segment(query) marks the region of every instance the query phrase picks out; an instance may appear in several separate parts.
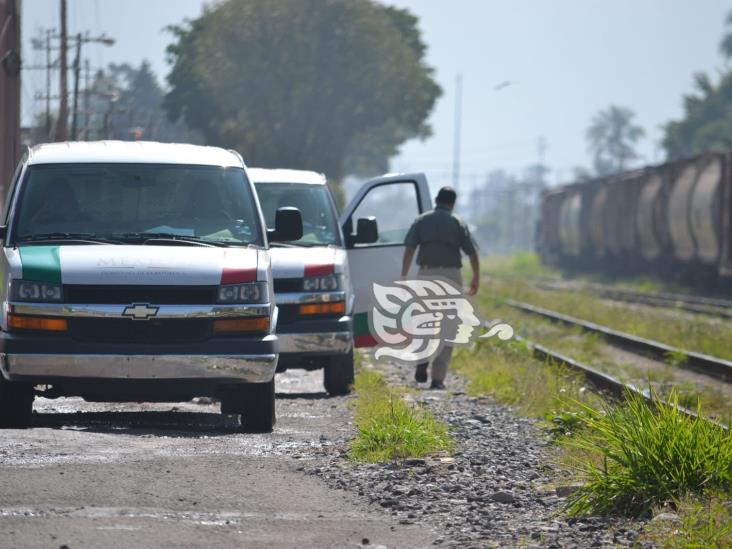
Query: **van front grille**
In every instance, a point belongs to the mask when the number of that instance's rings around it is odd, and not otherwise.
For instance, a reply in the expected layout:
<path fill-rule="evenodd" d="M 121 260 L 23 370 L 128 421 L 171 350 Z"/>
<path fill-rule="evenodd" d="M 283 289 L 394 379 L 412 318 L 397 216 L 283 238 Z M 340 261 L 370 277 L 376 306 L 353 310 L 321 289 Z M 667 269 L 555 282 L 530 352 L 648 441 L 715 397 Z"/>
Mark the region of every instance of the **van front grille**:
<path fill-rule="evenodd" d="M 212 325 L 210 319 L 154 319 L 146 320 L 94 318 L 76 318 L 68 317 L 70 336 L 76 340 L 103 343 L 135 343 L 154 344 L 187 343 L 208 340 L 212 334 Z"/>
<path fill-rule="evenodd" d="M 68 303 L 83 304 L 117 304 L 148 303 L 158 305 L 178 304 L 182 305 L 197 304 L 212 304 L 216 302 L 218 286 L 152 286 L 132 285 L 128 286 L 106 285 L 64 285 L 64 301 Z"/>

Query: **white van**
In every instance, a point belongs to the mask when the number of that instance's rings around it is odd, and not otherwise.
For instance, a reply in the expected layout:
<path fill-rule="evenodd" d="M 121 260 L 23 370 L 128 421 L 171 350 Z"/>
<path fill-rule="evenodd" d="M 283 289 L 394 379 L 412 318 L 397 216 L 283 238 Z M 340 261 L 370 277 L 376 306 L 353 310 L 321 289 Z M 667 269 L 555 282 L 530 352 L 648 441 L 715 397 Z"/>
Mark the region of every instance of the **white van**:
<path fill-rule="evenodd" d="M 79 396 L 92 401 L 181 401 L 197 396 L 214 396 L 222 399 L 222 412 L 242 415 L 242 427 L 250 431 L 270 431 L 275 422 L 274 375 L 278 359 L 276 318 L 268 242 L 300 238 L 302 228 L 299 214 L 290 209 L 275 212 L 271 231 L 267 231 L 243 160 L 237 153 L 213 147 L 137 142 L 87 142 L 40 145 L 29 150 L 17 169 L 8 194 L 0 232 L 3 242 L 0 264 L 2 310 L 0 342 L 0 427 L 23 427 L 29 423 L 34 396 Z"/>
<path fill-rule="evenodd" d="M 299 240 L 272 244 L 271 251 L 275 296 L 279 311 L 277 329 L 281 353 L 278 372 L 289 368 L 324 369 L 324 387 L 331 395 L 347 394 L 354 377 L 353 346 L 372 346 L 375 342 L 369 331 L 368 314 L 372 282 L 390 283 L 399 277 L 406 233 L 415 217 L 432 208 L 427 182 L 423 174 L 388 175 L 368 181 L 358 191 L 339 219 L 334 201 L 323 175 L 312 171 L 250 168 L 249 173 L 254 184 L 267 225 L 273 225 L 278 208 L 295 207 L 302 213 L 303 233 Z"/>

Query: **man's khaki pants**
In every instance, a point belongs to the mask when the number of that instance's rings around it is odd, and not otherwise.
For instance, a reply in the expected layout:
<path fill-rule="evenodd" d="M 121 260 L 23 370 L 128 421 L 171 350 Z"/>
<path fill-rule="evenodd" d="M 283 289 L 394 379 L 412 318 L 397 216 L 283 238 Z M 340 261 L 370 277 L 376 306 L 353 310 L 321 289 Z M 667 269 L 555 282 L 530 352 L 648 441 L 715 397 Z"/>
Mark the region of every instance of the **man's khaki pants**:
<path fill-rule="evenodd" d="M 436 277 L 440 277 L 451 281 L 457 289 L 462 290 L 462 283 L 461 270 L 458 268 L 426 268 L 420 267 L 417 274 L 418 278 L 424 278 L 428 279 Z M 445 379 L 453 350 L 452 346 L 444 345 L 436 357 L 432 358 L 431 377 L 432 381 L 437 381 L 441 382 Z"/>

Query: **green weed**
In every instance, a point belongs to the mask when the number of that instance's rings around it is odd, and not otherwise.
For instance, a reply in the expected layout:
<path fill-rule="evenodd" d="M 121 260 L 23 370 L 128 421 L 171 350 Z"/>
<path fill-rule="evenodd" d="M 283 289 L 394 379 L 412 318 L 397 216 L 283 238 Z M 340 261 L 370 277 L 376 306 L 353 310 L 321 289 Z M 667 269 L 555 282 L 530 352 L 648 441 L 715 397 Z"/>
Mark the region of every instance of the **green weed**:
<path fill-rule="evenodd" d="M 732 547 L 732 507 L 722 494 L 712 496 L 701 501 L 688 498 L 683 499 L 675 504 L 673 508 L 679 517 L 680 524 L 676 521 L 655 521 L 649 524 L 644 533 L 649 538 L 665 549 L 690 549 L 723 548 Z M 659 509 L 660 513 L 670 509 Z"/>
<path fill-rule="evenodd" d="M 678 396 L 672 392 L 666 405 L 653 393 L 654 402 L 650 403 L 636 394 L 628 394 L 624 405 L 594 407 L 578 401 L 583 427 L 564 441 L 567 445 L 601 458 L 601 465 L 594 459 L 577 460 L 576 467 L 585 484 L 570 496 L 567 507 L 569 514 L 620 514 L 634 516 L 647 516 L 652 508 L 674 502 L 688 496 L 703 496 L 710 491 L 730 492 L 732 488 L 732 434 L 703 419 L 692 419 L 678 410 Z"/>
<path fill-rule="evenodd" d="M 435 419 L 431 413 L 420 406 L 411 405 L 404 401 L 402 391 L 388 385 L 382 376 L 376 372 L 361 368 L 355 379 L 355 387 L 358 397 L 355 403 L 354 417 L 358 432 L 351 444 L 351 455 L 354 459 L 370 462 L 375 462 L 410 457 L 422 457 L 432 452 L 441 451 L 451 451 L 453 444 L 446 426 Z"/>
<path fill-rule="evenodd" d="M 515 406 L 524 414 L 531 417 L 544 418 L 566 407 L 567 402 L 591 396 L 583 386 L 584 378 L 578 374 L 553 363 L 543 363 L 533 358 L 532 353 L 525 343 L 514 340 L 505 342 L 499 340 L 485 339 L 479 341 L 472 349 L 461 349 L 456 352 L 452 364 L 454 368 L 469 381 L 468 392 L 474 395 L 489 394 L 502 403 Z"/>
<path fill-rule="evenodd" d="M 677 350 L 673 351 L 666 352 L 666 360 L 667 364 L 677 367 L 684 365 L 688 359 L 688 354 L 681 350 Z"/>
<path fill-rule="evenodd" d="M 495 276 L 511 276 L 553 278 L 557 278 L 560 276 L 558 271 L 541 264 L 539 256 L 530 252 L 517 252 L 516 254 L 510 255 L 493 255 L 481 261 L 483 271 Z"/>

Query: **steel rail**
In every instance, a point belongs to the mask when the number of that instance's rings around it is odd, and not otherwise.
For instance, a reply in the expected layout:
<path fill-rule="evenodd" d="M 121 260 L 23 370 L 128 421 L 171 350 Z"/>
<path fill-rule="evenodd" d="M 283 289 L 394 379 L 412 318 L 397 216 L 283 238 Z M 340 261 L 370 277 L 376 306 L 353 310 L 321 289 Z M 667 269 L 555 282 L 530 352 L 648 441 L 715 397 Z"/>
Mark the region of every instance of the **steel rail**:
<path fill-rule="evenodd" d="M 649 391 L 645 391 L 632 384 L 622 382 L 616 378 L 572 358 L 517 335 L 513 338 L 527 345 L 535 358 L 544 361 L 549 360 L 583 374 L 596 388 L 609 394 L 619 400 L 625 399 L 629 393 L 640 396 L 653 405 L 660 403 L 674 407 L 690 418 L 707 421 L 725 430 L 730 428 L 719 422 L 709 418 L 701 417 L 695 412 L 687 408 L 667 402 L 657 396 L 653 396 Z"/>
<path fill-rule="evenodd" d="M 732 362 L 727 360 L 701 353 L 693 352 L 682 349 L 656 341 L 644 338 L 581 319 L 525 303 L 513 300 L 505 300 L 506 304 L 521 311 L 543 317 L 555 322 L 578 327 L 586 331 L 600 334 L 607 340 L 626 349 L 658 359 L 665 360 L 670 355 L 684 356 L 685 360 L 677 366 L 692 370 L 728 382 L 732 382 Z"/>
<path fill-rule="evenodd" d="M 637 303 L 657 307 L 678 309 L 699 314 L 732 318 L 732 301 L 714 298 L 670 293 L 651 293 L 621 288 L 613 288 L 597 284 L 585 284 L 577 287 L 582 290 L 611 300 L 632 303 Z M 554 283 L 541 281 L 534 284 L 538 289 L 553 291 L 566 291 L 570 289 Z"/>

